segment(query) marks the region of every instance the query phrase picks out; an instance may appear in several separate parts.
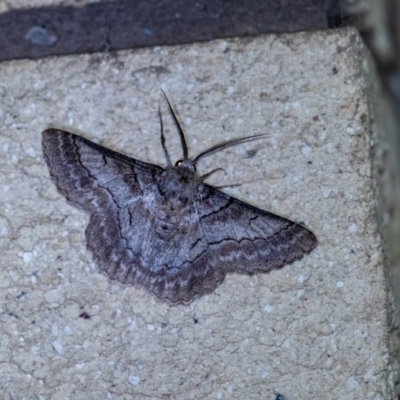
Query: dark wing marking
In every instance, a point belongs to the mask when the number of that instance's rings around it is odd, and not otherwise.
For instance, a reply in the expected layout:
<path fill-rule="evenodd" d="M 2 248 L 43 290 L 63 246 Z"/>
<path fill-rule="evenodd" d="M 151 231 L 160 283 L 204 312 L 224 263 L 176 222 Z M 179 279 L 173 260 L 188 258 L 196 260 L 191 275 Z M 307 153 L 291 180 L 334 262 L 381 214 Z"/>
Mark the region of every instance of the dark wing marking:
<path fill-rule="evenodd" d="M 112 209 L 125 207 L 141 198 L 148 193 L 154 183 L 154 179 L 162 173 L 163 168 L 133 159 L 113 151 L 74 134 L 59 130 L 49 129 L 43 132 L 43 139 L 42 143 L 44 155 L 50 171 L 51 176 L 61 194 L 74 204 L 79 206 L 89 212 L 104 212 Z"/>

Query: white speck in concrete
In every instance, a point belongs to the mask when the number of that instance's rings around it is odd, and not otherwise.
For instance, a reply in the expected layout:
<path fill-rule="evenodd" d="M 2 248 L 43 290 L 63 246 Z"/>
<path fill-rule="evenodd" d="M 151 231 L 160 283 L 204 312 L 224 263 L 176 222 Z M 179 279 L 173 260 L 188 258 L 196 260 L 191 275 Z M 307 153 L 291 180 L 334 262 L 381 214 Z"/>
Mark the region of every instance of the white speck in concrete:
<path fill-rule="evenodd" d="M 72 330 L 69 326 L 65 326 L 63 330 L 64 334 L 67 336 L 72 335 Z"/>
<path fill-rule="evenodd" d="M 26 263 L 30 263 L 32 259 L 32 252 L 24 252 L 22 257 L 24 262 Z"/>
<path fill-rule="evenodd" d="M 68 121 L 69 125 L 73 125 L 74 123 L 73 112 L 69 111 L 71 112 L 68 112 Z"/>
<path fill-rule="evenodd" d="M 218 46 L 218 47 L 221 52 L 225 52 L 228 47 L 228 45 L 226 41 L 221 41 Z"/>
<path fill-rule="evenodd" d="M 310 146 L 306 145 L 304 146 L 302 146 L 301 150 L 304 155 L 308 155 L 312 152 L 312 148 Z"/>
<path fill-rule="evenodd" d="M 304 281 L 304 276 L 302 275 L 300 275 L 297 280 L 298 280 L 299 283 L 303 283 Z"/>
<path fill-rule="evenodd" d="M 61 272 L 57 272 L 57 276 L 62 277 L 60 278 L 65 278 L 64 274 Z"/>
<path fill-rule="evenodd" d="M 128 378 L 128 382 L 133 385 L 138 385 L 140 383 L 140 379 L 139 377 L 134 375 L 130 375 Z"/>
<path fill-rule="evenodd" d="M 190 117 L 186 117 L 184 120 L 185 125 L 186 125 L 190 126 L 192 122 L 192 119 Z"/>
<path fill-rule="evenodd" d="M 58 334 L 58 327 L 57 323 L 54 322 L 52 325 L 51 331 L 54 336 L 57 336 Z"/>
<path fill-rule="evenodd" d="M 149 324 L 148 323 L 147 328 L 149 331 L 154 331 L 155 329 L 154 325 Z"/>
<path fill-rule="evenodd" d="M 352 135 L 356 132 L 355 131 L 352 127 L 347 127 L 346 131 L 347 131 L 348 134 Z"/>
<path fill-rule="evenodd" d="M 269 375 L 268 372 L 264 371 L 263 370 L 261 377 L 264 379 L 266 379 L 268 376 Z"/>
<path fill-rule="evenodd" d="M 322 194 L 322 195 L 324 198 L 328 198 L 329 197 L 332 190 L 331 188 L 327 187 L 323 187 L 321 188 Z"/>
<path fill-rule="evenodd" d="M 368 383 L 370 381 L 373 379 L 375 373 L 374 369 L 369 369 L 365 375 L 364 374 L 363 381 Z"/>
<path fill-rule="evenodd" d="M 8 192 L 10 190 L 10 186 L 6 185 L 3 186 L 3 191 L 6 192 Z"/>
<path fill-rule="evenodd" d="M 347 387 L 349 390 L 353 390 L 355 389 L 359 386 L 356 380 L 352 377 L 350 377 L 347 381 Z"/>
<path fill-rule="evenodd" d="M 350 231 L 348 232 L 355 233 L 356 233 L 358 229 L 357 225 L 355 223 L 351 223 L 348 229 Z"/>
<path fill-rule="evenodd" d="M 9 144 L 8 143 L 4 143 L 3 146 L 3 150 L 4 152 L 8 152 L 9 148 Z"/>
<path fill-rule="evenodd" d="M 227 94 L 230 95 L 234 93 L 235 91 L 234 87 L 230 86 L 229 86 L 227 90 Z"/>
<path fill-rule="evenodd" d="M 131 331 L 135 330 L 136 326 L 136 324 L 135 320 L 130 320 L 129 322 L 128 320 L 129 327 L 129 331 Z"/>
<path fill-rule="evenodd" d="M 33 346 L 31 347 L 31 351 L 33 354 L 37 354 L 39 353 L 41 349 L 40 350 L 40 346 Z"/>
<path fill-rule="evenodd" d="M 336 285 L 338 289 L 339 288 L 342 288 L 344 286 L 344 282 L 342 281 L 338 281 Z"/>
<path fill-rule="evenodd" d="M 18 275 L 16 271 L 14 270 L 9 270 L 9 274 L 12 279 L 15 280 L 18 278 Z M 19 254 L 18 254 L 19 256 L 21 255 Z"/>
<path fill-rule="evenodd" d="M 56 340 L 52 342 L 52 345 L 53 347 L 59 355 L 63 356 L 64 355 L 64 351 L 63 347 L 60 342 L 59 342 Z"/>
<path fill-rule="evenodd" d="M 26 152 L 29 156 L 34 157 L 36 157 L 36 151 L 31 147 L 27 149 Z"/>
<path fill-rule="evenodd" d="M 266 304 L 264 308 L 264 311 L 268 313 L 271 313 L 273 310 L 273 306 L 269 304 Z"/>

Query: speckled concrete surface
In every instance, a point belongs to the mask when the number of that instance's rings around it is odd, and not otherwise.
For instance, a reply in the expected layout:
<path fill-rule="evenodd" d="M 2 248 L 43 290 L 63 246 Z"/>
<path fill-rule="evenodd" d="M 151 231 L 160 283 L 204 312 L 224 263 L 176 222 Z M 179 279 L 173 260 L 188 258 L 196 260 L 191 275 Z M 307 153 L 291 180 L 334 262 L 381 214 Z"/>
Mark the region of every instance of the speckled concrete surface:
<path fill-rule="evenodd" d="M 275 399 L 275 390 L 290 399 L 389 399 L 391 388 L 387 378 L 388 354 L 384 272 L 371 181 L 368 111 L 362 43 L 353 29 L 321 33 L 274 36 L 121 52 L 114 55 L 98 55 L 12 62 L 0 64 L 0 247 L 2 256 L 0 260 L 0 389 L 4 398 L 77 399 Z M 50 180 L 41 152 L 41 131 L 49 126 L 70 130 L 109 147 L 145 161 L 166 165 L 159 141 L 158 105 L 166 112 L 159 88 L 164 88 L 183 121 L 191 156 L 222 140 L 267 132 L 269 137 L 216 154 L 200 163 L 200 173 L 220 166 L 226 171 L 212 175 L 211 183 L 221 185 L 244 183 L 224 190 L 248 202 L 307 225 L 319 238 L 319 247 L 304 259 L 273 273 L 250 276 L 231 274 L 215 292 L 187 306 L 171 306 L 160 302 L 143 290 L 111 283 L 98 271 L 85 247 L 84 232 L 88 217 L 61 198 Z M 181 157 L 179 139 L 170 119 L 166 117 L 167 144 L 173 159 Z"/>

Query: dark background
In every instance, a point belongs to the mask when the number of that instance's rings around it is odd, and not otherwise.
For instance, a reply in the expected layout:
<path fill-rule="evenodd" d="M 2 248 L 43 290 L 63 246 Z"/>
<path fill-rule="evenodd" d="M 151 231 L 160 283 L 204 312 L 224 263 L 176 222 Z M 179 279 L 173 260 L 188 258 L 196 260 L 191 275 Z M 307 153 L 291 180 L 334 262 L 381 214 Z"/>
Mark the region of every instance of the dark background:
<path fill-rule="evenodd" d="M 21 58 L 36 58 L 44 56 L 109 51 L 147 46 L 180 44 L 222 38 L 242 36 L 254 36 L 270 32 L 278 33 L 325 29 L 340 26 L 349 19 L 348 13 L 339 0 L 201 0 L 197 1 L 179 0 L 121 0 L 119 1 L 106 1 L 84 5 L 77 1 L 77 6 L 58 6 L 11 10 L 0 15 L 0 61 Z"/>

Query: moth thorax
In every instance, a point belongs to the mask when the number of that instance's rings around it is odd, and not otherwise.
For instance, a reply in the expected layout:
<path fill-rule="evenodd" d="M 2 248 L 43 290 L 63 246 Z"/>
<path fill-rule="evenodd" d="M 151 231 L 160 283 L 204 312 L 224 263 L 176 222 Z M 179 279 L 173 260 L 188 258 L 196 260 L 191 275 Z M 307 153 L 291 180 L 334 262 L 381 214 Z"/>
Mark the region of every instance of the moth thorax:
<path fill-rule="evenodd" d="M 180 165 L 175 167 L 167 168 L 161 176 L 160 178 L 159 185 L 160 193 L 164 196 L 166 201 L 177 207 L 185 205 L 193 197 L 193 190 L 196 183 L 196 174 L 194 170 L 182 165 Z"/>

